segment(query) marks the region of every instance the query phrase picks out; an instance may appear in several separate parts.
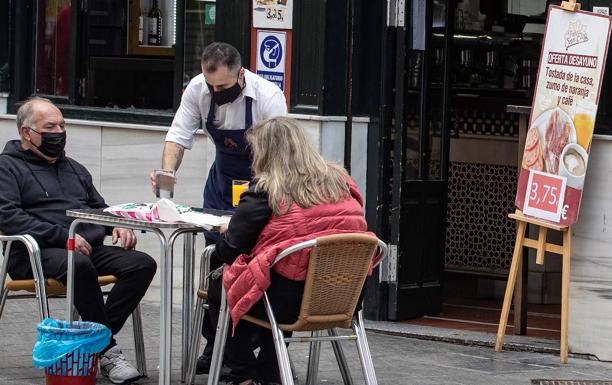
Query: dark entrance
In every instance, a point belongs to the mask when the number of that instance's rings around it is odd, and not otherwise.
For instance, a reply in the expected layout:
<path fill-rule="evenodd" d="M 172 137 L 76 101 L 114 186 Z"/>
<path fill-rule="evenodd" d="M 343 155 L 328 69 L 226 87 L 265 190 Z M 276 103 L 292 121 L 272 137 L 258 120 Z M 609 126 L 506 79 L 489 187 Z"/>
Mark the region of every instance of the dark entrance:
<path fill-rule="evenodd" d="M 442 276 L 444 268 L 444 247 L 448 169 L 450 110 L 449 100 L 451 65 L 453 61 L 444 59 L 452 56 L 451 46 L 445 36 L 452 33 L 452 24 L 445 21 L 452 20 L 453 7 L 446 7 L 446 1 L 437 1 L 434 15 L 434 0 L 407 2 L 406 17 L 402 22 L 402 9 L 397 11 L 396 28 L 394 123 L 391 134 L 393 167 L 390 230 L 391 249 L 388 316 L 389 320 L 401 320 L 440 312 L 442 303 Z"/>

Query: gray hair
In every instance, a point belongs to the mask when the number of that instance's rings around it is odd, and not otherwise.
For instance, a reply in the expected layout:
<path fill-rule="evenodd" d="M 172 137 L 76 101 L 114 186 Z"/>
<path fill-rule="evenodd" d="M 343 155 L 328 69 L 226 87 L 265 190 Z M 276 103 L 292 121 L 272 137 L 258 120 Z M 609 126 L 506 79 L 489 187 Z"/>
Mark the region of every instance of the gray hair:
<path fill-rule="evenodd" d="M 241 61 L 241 57 L 237 49 L 230 44 L 219 42 L 213 42 L 206 47 L 202 53 L 201 60 L 202 65 L 206 71 L 213 73 L 221 66 L 227 66 L 230 72 L 236 75 L 242 66 Z"/>
<path fill-rule="evenodd" d="M 48 103 L 54 105 L 52 101 L 46 98 L 35 96 L 27 99 L 19 108 L 16 115 L 16 123 L 19 131 L 23 125 L 30 127 L 33 123 L 31 119 L 34 111 L 34 105 L 40 102 Z"/>

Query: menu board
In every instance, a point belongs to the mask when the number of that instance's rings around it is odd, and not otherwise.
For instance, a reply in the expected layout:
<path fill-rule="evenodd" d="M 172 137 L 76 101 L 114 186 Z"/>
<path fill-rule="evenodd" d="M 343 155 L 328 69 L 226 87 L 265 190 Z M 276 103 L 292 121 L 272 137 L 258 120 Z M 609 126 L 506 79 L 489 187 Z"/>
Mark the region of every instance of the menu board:
<path fill-rule="evenodd" d="M 610 35 L 611 21 L 609 16 L 583 11 L 567 11 L 552 5 L 549 10 L 531 113 L 522 161 L 516 198 L 516 206 L 528 215 L 569 226 L 577 221 L 594 128 Z"/>
<path fill-rule="evenodd" d="M 253 27 L 256 28 L 292 29 L 293 9 L 293 0 L 252 0 Z"/>

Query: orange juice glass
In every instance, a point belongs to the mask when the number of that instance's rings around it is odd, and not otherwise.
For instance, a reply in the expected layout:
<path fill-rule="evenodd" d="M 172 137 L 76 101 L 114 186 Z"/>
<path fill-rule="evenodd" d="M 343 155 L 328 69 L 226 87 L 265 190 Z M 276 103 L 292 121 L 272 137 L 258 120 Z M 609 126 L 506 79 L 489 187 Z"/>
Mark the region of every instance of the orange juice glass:
<path fill-rule="evenodd" d="M 588 151 L 593 133 L 597 107 L 594 103 L 582 102 L 577 105 L 574 114 L 573 122 L 576 130 L 577 140 L 578 144 Z"/>
<path fill-rule="evenodd" d="M 239 201 L 242 194 L 243 193 L 247 190 L 249 185 L 249 181 L 243 180 L 233 180 L 232 183 L 232 203 L 234 207 L 238 206 Z"/>

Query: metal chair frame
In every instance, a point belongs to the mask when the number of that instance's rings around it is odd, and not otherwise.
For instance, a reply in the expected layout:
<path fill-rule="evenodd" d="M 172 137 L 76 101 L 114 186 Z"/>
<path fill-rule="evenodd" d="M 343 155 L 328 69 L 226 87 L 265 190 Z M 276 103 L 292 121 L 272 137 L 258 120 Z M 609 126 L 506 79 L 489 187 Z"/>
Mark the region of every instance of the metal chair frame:
<path fill-rule="evenodd" d="M 40 249 L 37 243 L 33 237 L 29 235 L 6 235 L 0 234 L 0 242 L 7 242 L 3 253 L 4 257 L 0 269 L 0 319 L 7 299 L 37 298 L 39 314 L 41 321 L 50 316 L 48 301 L 48 297 L 63 297 L 63 295 L 47 295 L 46 284 L 42 266 Z M 32 270 L 35 294 L 18 294 L 8 295 L 11 290 L 6 287 L 8 268 L 8 261 L 12 244 L 15 241 L 20 242 L 26 246 Z M 132 313 L 133 329 L 137 368 L 141 375 L 146 377 L 147 373 L 142 321 L 140 306 L 139 304 Z"/>
<path fill-rule="evenodd" d="M 315 385 L 317 378 L 320 350 L 320 342 L 331 341 L 338 362 L 344 383 L 348 385 L 353 383 L 348 366 L 339 341 L 344 340 L 351 340 L 356 342 L 359 357 L 366 385 L 378 385 L 369 347 L 363 324 L 363 318 L 361 309 L 353 318 L 351 326 L 354 334 L 338 336 L 335 329 L 327 329 L 328 336 L 322 336 L 322 330 L 315 330 L 310 337 L 299 337 L 285 338 L 275 318 L 267 293 L 264 292 L 264 304 L 270 323 L 281 376 L 282 385 L 295 385 L 286 342 L 311 342 L 306 384 Z M 223 355 L 229 323 L 229 310 L 226 303 L 226 293 L 222 287 L 220 313 L 217 327 L 210 371 L 208 378 L 208 385 L 217 385 L 219 378 L 223 359 Z M 273 265 L 295 252 L 305 249 L 317 247 L 317 239 L 297 244 L 286 249 L 277 256 Z M 377 264 L 387 256 L 387 244 L 377 239 L 378 255 Z"/>

